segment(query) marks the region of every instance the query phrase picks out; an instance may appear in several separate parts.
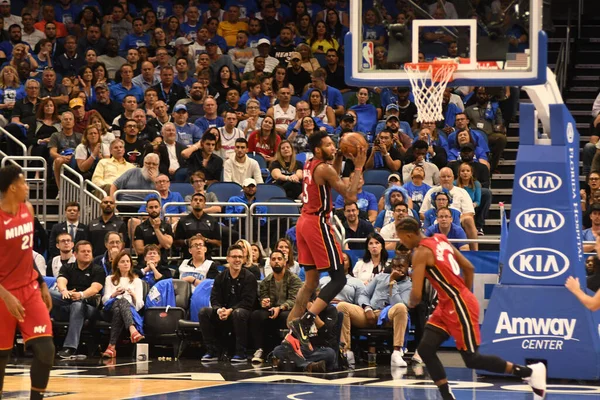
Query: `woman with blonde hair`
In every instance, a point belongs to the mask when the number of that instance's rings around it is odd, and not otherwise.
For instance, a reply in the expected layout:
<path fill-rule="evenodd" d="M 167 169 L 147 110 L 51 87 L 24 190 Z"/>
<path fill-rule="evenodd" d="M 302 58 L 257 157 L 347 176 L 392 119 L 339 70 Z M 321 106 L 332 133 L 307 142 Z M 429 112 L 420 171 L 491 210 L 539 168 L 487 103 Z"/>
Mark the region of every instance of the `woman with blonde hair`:
<path fill-rule="evenodd" d="M 110 151 L 108 146 L 103 144 L 101 140 L 100 130 L 94 125 L 88 125 L 83 134 L 81 143 L 75 149 L 75 159 L 77 170 L 79 170 L 86 179 L 91 179 L 97 164 L 100 159 L 110 157 Z"/>
<path fill-rule="evenodd" d="M 313 57 L 313 52 L 310 46 L 305 43 L 301 43 L 296 47 L 296 51 L 300 53 L 301 57 L 301 67 L 305 69 L 307 72 L 311 73 L 320 68 L 319 61 Z M 298 88 L 299 92 L 304 88 Z"/>
<path fill-rule="evenodd" d="M 88 126 L 96 126 L 100 133 L 100 137 L 103 144 L 110 147 L 111 142 L 116 139 L 113 133 L 109 131 L 109 127 L 108 125 L 100 113 L 96 110 L 91 110 L 89 116 L 88 122 Z"/>
<path fill-rule="evenodd" d="M 253 263 L 252 250 L 252 246 L 247 240 L 243 239 L 239 239 L 235 244 L 241 246 L 243 250 L 244 255 L 244 259 L 243 264 L 244 268 L 248 268 L 248 270 L 254 274 L 257 280 L 260 280 L 261 276 L 259 266 Z"/>
<path fill-rule="evenodd" d="M 290 141 L 284 139 L 279 145 L 274 159 L 270 165 L 270 171 L 273 181 L 280 186 L 286 191 L 286 197 L 293 199 L 297 199 L 300 195 L 302 191 L 303 163 L 296 159 L 296 153 Z"/>
<path fill-rule="evenodd" d="M 106 310 L 112 312 L 111 321 L 111 331 L 109 343 L 107 348 L 102 354 L 103 357 L 110 358 L 116 358 L 116 344 L 121 333 L 125 328 L 129 331 L 131 343 L 136 343 L 145 338 L 138 328 L 141 330 L 141 326 L 136 326 L 133 313 L 137 313 L 144 306 L 143 289 L 142 281 L 133 272 L 133 268 L 131 255 L 126 251 L 121 251 L 114 259 L 112 265 L 112 275 L 106 277 L 102 301 Z"/>
<path fill-rule="evenodd" d="M 0 115 L 2 116 L 0 119 L 0 126 L 4 127 L 9 122 L 11 118 L 12 111 L 17 101 L 25 97 L 25 90 L 19 79 L 17 71 L 14 67 L 7 65 L 0 71 Z"/>

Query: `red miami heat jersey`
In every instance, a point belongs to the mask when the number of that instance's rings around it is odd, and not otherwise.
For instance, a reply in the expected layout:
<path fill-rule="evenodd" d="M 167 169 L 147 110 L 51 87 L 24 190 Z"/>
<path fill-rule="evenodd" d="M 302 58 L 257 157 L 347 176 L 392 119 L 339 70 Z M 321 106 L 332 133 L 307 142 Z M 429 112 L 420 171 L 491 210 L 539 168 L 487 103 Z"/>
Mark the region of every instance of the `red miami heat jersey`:
<path fill-rule="evenodd" d="M 328 217 L 332 209 L 331 189 L 328 184 L 322 185 L 316 184 L 314 180 L 314 170 L 324 161 L 313 158 L 305 162 L 303 173 L 303 183 L 302 202 L 303 200 L 302 214 L 317 215 Z"/>
<path fill-rule="evenodd" d="M 37 273 L 33 267 L 33 254 L 34 220 L 25 203 L 21 203 L 16 215 L 7 214 L 0 209 L 0 284 L 5 288 L 9 290 L 13 290 L 27 285 L 38 278 Z"/>
<path fill-rule="evenodd" d="M 431 266 L 426 266 L 426 275 L 433 287 L 437 290 L 440 303 L 455 302 L 457 297 L 472 294 L 466 286 L 463 279 L 460 275 L 461 271 L 460 267 L 454 256 L 454 249 L 450 244 L 445 236 L 440 234 L 434 234 L 432 237 L 421 240 L 420 245 L 427 247 L 433 252 L 435 259 L 435 265 Z"/>

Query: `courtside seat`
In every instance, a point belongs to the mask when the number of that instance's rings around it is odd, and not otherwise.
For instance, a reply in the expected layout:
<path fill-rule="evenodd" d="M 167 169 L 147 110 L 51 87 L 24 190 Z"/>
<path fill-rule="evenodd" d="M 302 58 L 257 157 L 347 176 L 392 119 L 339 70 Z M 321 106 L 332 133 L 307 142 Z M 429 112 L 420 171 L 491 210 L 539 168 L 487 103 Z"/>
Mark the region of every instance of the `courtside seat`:
<path fill-rule="evenodd" d="M 147 342 L 153 344 L 167 344 L 173 346 L 174 356 L 178 357 L 180 353 L 181 342 L 181 338 L 178 332 L 178 323 L 180 319 L 187 319 L 191 294 L 191 286 L 188 282 L 177 279 L 173 279 L 173 287 L 175 294 L 176 307 L 151 307 L 146 309 L 144 321 L 144 329 Z"/>
<path fill-rule="evenodd" d="M 88 351 L 88 356 L 94 356 L 98 346 L 98 330 L 97 326 L 100 321 L 100 299 L 98 299 L 98 306 L 93 316 L 85 320 L 81 333 L 80 340 L 80 345 L 85 345 Z M 66 336 L 69 326 L 69 321 L 60 321 L 52 318 L 53 337 L 64 339 Z"/>

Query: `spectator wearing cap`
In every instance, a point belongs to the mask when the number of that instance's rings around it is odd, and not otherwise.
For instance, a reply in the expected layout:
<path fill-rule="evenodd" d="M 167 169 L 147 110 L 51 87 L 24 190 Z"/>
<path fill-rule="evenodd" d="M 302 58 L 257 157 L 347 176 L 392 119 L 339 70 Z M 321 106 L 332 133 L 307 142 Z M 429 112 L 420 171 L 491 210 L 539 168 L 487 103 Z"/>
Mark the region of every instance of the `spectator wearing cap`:
<path fill-rule="evenodd" d="M 295 89 L 297 95 L 301 95 L 307 85 L 311 83 L 311 78 L 310 74 L 302 67 L 302 60 L 301 56 L 299 52 L 292 52 L 290 54 L 287 72 L 286 77 L 288 81 Z"/>
<path fill-rule="evenodd" d="M 158 145 L 158 152 L 160 160 L 159 171 L 169 177 L 172 182 L 186 182 L 188 174 L 187 165 L 187 161 L 182 155 L 182 153 L 188 146 L 177 141 L 178 134 L 174 123 L 169 123 L 164 124 L 161 133 L 163 139 L 162 143 Z"/>
<path fill-rule="evenodd" d="M 409 151 L 412 145 L 412 141 L 411 137 L 400 129 L 400 122 L 399 118 L 395 115 L 391 114 L 386 118 L 385 123 L 385 127 L 384 129 L 389 131 L 392 135 L 392 139 L 394 147 L 398 150 L 403 158 L 408 150 Z"/>
<path fill-rule="evenodd" d="M 386 129 L 380 132 L 374 142 L 374 146 L 368 149 L 367 160 L 365 164 L 365 170 L 376 169 L 386 169 L 392 171 L 399 171 L 402 164 L 402 156 L 398 150 L 393 146 L 392 133 Z"/>
<path fill-rule="evenodd" d="M 400 122 L 399 130 L 412 137 L 412 129 L 410 125 L 405 121 L 400 120 L 399 115 L 399 106 L 395 103 L 391 103 L 386 106 L 384 118 L 378 122 L 376 129 L 377 134 L 386 127 L 386 123 L 387 117 L 392 116 L 396 116 Z"/>
<path fill-rule="evenodd" d="M 349 110 L 341 117 L 339 126 L 335 129 L 334 134 L 337 138 L 341 138 L 344 133 L 352 132 L 356 132 L 357 116 L 353 110 Z"/>
<path fill-rule="evenodd" d="M 273 72 L 274 68 L 279 65 L 279 61 L 277 58 L 270 56 L 271 47 L 271 43 L 269 39 L 264 38 L 259 40 L 257 45 L 258 55 L 264 58 L 265 64 L 264 72 L 269 73 Z M 254 58 L 249 60 L 243 72 L 248 73 L 254 71 Z"/>
<path fill-rule="evenodd" d="M 9 26 L 16 24 L 23 28 L 22 17 L 17 15 L 11 14 L 11 0 L 0 0 L 0 17 L 2 17 L 4 21 L 4 29 L 7 30 Z"/>
<path fill-rule="evenodd" d="M 231 57 L 233 64 L 241 70 L 244 70 L 247 64 L 254 56 L 258 55 L 258 50 L 254 48 L 248 46 L 248 32 L 245 30 L 241 30 L 237 32 L 235 46 L 228 50 L 227 54 Z"/>
<path fill-rule="evenodd" d="M 240 7 L 236 5 L 232 4 L 228 8 L 227 13 L 226 20 L 221 21 L 218 26 L 217 34 L 223 37 L 226 42 L 228 47 L 232 47 L 236 45 L 237 33 L 241 30 L 248 30 L 248 25 L 245 21 L 240 21 Z"/>
<path fill-rule="evenodd" d="M 188 122 L 188 111 L 186 105 L 182 104 L 178 104 L 174 107 L 173 114 L 173 120 L 176 131 L 176 141 L 183 146 L 184 149 L 200 141 L 203 133 L 199 127 Z"/>
<path fill-rule="evenodd" d="M 69 107 L 73 113 L 75 118 L 75 122 L 74 131 L 82 135 L 88 126 L 91 111 L 85 111 L 84 102 L 80 97 L 72 98 L 69 103 Z"/>
<path fill-rule="evenodd" d="M 224 171 L 223 182 L 234 182 L 241 185 L 248 178 L 252 178 L 259 183 L 263 183 L 262 173 L 259 165 L 257 161 L 248 157 L 247 155 L 248 147 L 248 141 L 244 138 L 238 138 L 235 142 L 235 156 L 228 159 L 224 162 Z"/>
<path fill-rule="evenodd" d="M 158 92 L 158 100 L 164 101 L 167 105 L 170 114 L 178 100 L 186 97 L 185 89 L 184 88 L 174 84 L 174 67 L 168 65 L 161 68 L 160 75 L 160 83 L 152 87 Z"/>
<path fill-rule="evenodd" d="M 585 241 L 596 242 L 597 238 L 600 234 L 600 204 L 594 202 L 590 207 L 589 212 L 591 223 L 591 227 L 582 231 L 582 240 Z M 584 252 L 593 252 L 596 248 L 595 244 L 584 244 L 583 247 Z"/>
<path fill-rule="evenodd" d="M 311 85 L 302 98 L 304 100 L 308 100 L 313 89 L 317 89 L 321 91 L 325 100 L 327 105 L 331 106 L 338 117 L 345 113 L 344 102 L 341 92 L 335 88 L 327 85 L 325 81 L 328 73 L 322 67 L 312 73 L 311 78 Z"/>
<path fill-rule="evenodd" d="M 119 49 L 119 53 L 123 58 L 127 53 L 130 48 L 138 48 L 143 46 L 150 47 L 150 35 L 144 32 L 144 22 L 142 18 L 135 18 L 132 20 L 133 32 L 126 36 L 121 43 Z"/>
<path fill-rule="evenodd" d="M 206 53 L 209 57 L 209 63 L 210 61 L 209 69 L 211 73 L 211 76 L 213 79 L 218 76 L 218 73 L 224 65 L 227 65 L 231 71 L 232 79 L 237 80 L 237 70 L 234 65 L 231 59 L 228 55 L 219 54 L 218 50 L 218 46 L 214 39 L 210 39 L 205 43 L 206 49 Z"/>
<path fill-rule="evenodd" d="M 175 40 L 174 47 L 175 45 L 175 53 L 169 61 L 171 65 L 176 66 L 178 58 L 186 58 L 187 64 L 189 71 L 196 71 L 196 65 L 193 57 L 190 53 L 190 46 L 195 42 L 185 37 L 180 37 Z"/>
<path fill-rule="evenodd" d="M 213 217 L 207 214 L 204 210 L 206 207 L 206 198 L 204 194 L 200 193 L 196 193 L 192 196 L 191 203 L 192 211 L 187 215 L 181 218 L 175 230 L 174 237 L 174 247 L 182 249 L 184 259 L 190 257 L 188 246 L 189 239 L 199 234 L 204 239 L 209 255 L 211 250 L 221 247 L 221 235 L 219 227 L 219 222 Z"/>
<path fill-rule="evenodd" d="M 159 84 L 160 80 L 155 74 L 155 68 L 153 64 L 148 61 L 144 61 L 141 65 L 141 74 L 136 76 L 132 79 L 132 83 L 136 86 L 141 88 L 144 92 L 148 89 Z"/>
<path fill-rule="evenodd" d="M 257 185 L 257 181 L 253 178 L 245 178 L 242 183 L 242 194 L 238 196 L 233 196 L 228 199 L 228 203 L 244 203 L 249 207 L 256 201 Z M 226 206 L 225 212 L 228 214 L 243 214 L 245 209 L 243 206 Z M 257 206 L 255 209 L 255 214 L 267 214 L 267 206 Z M 259 218 L 261 226 L 266 224 L 266 218 L 263 217 Z M 232 225 L 237 225 L 237 218 L 231 218 L 230 221 Z M 258 228 L 258 224 L 254 224 L 255 228 Z M 260 182 L 262 184 L 262 177 Z"/>

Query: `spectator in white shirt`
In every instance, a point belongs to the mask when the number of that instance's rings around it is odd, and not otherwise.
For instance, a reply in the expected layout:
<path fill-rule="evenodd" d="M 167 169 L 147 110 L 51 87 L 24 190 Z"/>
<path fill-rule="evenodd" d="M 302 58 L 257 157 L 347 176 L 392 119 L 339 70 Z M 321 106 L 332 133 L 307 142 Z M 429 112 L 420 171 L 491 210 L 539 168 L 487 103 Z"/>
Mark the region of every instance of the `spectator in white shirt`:
<path fill-rule="evenodd" d="M 375 275 L 383 272 L 388 264 L 388 254 L 385 245 L 385 241 L 381 235 L 377 233 L 370 233 L 366 239 L 366 249 L 362 259 L 359 259 L 356 263 L 352 273 L 355 277 L 361 280 L 366 285 L 372 280 Z"/>
<path fill-rule="evenodd" d="M 244 138 L 238 138 L 235 142 L 235 157 L 227 159 L 224 164 L 224 182 L 235 182 L 242 185 L 245 179 L 252 178 L 258 183 L 264 183 L 262 176 L 260 167 L 257 161 L 247 156 L 248 144 L 247 140 Z"/>
<path fill-rule="evenodd" d="M 183 261 L 179 268 L 180 279 L 184 280 L 192 284 L 192 291 L 203 281 L 206 279 L 213 279 L 220 273 L 217 269 L 217 265 L 214 261 L 206 259 L 206 253 L 207 249 L 203 237 L 199 234 L 188 239 L 189 251 L 192 257 Z"/>
<path fill-rule="evenodd" d="M 59 255 L 55 256 L 51 261 L 50 268 L 46 269 L 46 274 L 54 277 L 58 277 L 60 269 L 64 266 L 69 263 L 74 263 L 76 260 L 73 254 L 73 250 L 74 244 L 73 240 L 70 234 L 66 232 L 61 232 L 56 237 L 56 242 L 55 246 L 59 251 Z"/>

